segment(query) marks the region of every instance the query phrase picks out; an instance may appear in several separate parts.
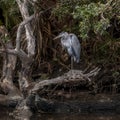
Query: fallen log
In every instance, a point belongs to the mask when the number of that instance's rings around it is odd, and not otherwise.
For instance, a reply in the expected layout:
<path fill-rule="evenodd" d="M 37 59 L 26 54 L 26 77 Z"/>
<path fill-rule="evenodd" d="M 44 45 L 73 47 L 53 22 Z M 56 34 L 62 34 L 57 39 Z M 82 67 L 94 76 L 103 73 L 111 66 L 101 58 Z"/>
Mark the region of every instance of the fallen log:
<path fill-rule="evenodd" d="M 59 77 L 47 80 L 42 80 L 44 81 L 39 80 L 30 91 L 31 93 L 35 93 L 41 89 L 42 89 L 46 86 L 54 85 L 57 84 L 61 84 L 73 82 L 81 82 L 82 84 L 82 81 L 85 85 L 85 83 L 92 84 L 93 81 L 92 81 L 91 77 L 93 77 L 97 75 L 100 69 L 101 68 L 97 68 L 97 67 L 95 68 L 91 71 L 87 73 L 83 73 L 83 71 L 77 70 L 72 70 L 67 73 L 66 73 L 63 75 Z"/>

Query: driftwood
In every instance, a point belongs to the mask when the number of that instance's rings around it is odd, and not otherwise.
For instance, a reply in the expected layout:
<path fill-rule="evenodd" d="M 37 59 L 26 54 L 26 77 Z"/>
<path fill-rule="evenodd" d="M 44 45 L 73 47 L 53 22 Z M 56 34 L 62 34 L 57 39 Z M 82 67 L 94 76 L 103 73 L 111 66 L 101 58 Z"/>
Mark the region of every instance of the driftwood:
<path fill-rule="evenodd" d="M 101 68 L 96 68 L 94 69 L 88 73 L 83 73 L 83 71 L 77 70 L 72 70 L 67 73 L 64 74 L 64 75 L 57 78 L 53 78 L 55 79 L 41 81 L 36 84 L 35 85 L 32 89 L 31 92 L 33 92 L 33 93 L 38 91 L 39 89 L 43 89 L 44 85 L 45 86 L 56 84 L 62 84 L 72 82 L 79 82 L 77 83 L 82 82 L 91 84 L 93 81 L 89 78 L 92 77 L 93 77 L 97 75 L 100 69 Z"/>

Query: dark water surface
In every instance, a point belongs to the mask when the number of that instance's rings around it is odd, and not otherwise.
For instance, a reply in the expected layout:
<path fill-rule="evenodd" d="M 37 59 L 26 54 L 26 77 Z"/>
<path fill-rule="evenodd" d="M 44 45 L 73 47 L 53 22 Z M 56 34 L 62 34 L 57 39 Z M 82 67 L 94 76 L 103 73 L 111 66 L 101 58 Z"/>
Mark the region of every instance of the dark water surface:
<path fill-rule="evenodd" d="M 13 109 L 8 108 L 10 109 L 4 107 L 0 107 L 0 120 L 14 120 L 14 119 L 11 114 L 12 114 Z"/>
<path fill-rule="evenodd" d="M 39 113 L 34 115 L 29 119 L 32 120 L 120 120 L 120 114 L 110 113 L 100 113 L 94 114 L 96 113 L 92 114 L 94 113 L 84 114 L 74 114 L 76 113 L 72 114 L 42 114 L 42 115 Z M 12 109 L 4 108 L 0 108 L 0 120 L 15 120 L 12 116 Z M 24 117 L 23 120 L 25 120 Z M 22 118 L 20 119 L 22 120 Z"/>
<path fill-rule="evenodd" d="M 40 114 L 36 116 L 34 116 L 30 119 L 33 120 L 120 120 L 120 115 L 116 114 L 108 114 L 110 115 L 104 114 L 46 114 L 40 115 Z"/>

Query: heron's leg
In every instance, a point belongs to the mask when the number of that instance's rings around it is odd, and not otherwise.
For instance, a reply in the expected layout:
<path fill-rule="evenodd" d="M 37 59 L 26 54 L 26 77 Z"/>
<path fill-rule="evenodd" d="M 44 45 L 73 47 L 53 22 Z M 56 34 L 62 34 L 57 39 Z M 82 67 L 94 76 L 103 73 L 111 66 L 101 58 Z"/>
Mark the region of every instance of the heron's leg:
<path fill-rule="evenodd" d="M 71 57 L 71 70 L 73 70 L 73 57 Z"/>

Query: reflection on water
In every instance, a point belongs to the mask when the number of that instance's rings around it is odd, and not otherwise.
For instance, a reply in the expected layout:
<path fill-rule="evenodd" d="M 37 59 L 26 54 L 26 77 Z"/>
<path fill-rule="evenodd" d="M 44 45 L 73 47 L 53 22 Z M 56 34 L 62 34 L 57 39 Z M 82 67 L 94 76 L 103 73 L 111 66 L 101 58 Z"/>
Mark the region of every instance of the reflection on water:
<path fill-rule="evenodd" d="M 120 120 L 120 116 L 119 114 L 111 113 L 105 113 L 107 114 L 100 113 L 102 114 L 98 113 L 96 114 L 90 113 L 88 114 L 41 114 L 43 115 L 39 114 L 36 114 L 32 116 L 30 120 Z M 0 108 L 0 120 L 15 120 L 10 114 L 12 113 L 12 109 L 4 108 Z M 21 120 L 25 120 L 23 119 L 21 118 Z"/>
<path fill-rule="evenodd" d="M 53 114 L 45 114 L 41 115 L 39 114 L 37 115 L 35 117 L 35 115 L 30 119 L 33 120 L 120 120 L 120 115 L 116 114 L 108 114 L 110 115 L 104 114 L 64 114 L 66 115 L 62 114 L 55 114 L 57 115 Z"/>
<path fill-rule="evenodd" d="M 0 107 L 0 120 L 14 120 L 13 117 L 9 114 L 11 114 L 13 110 L 9 108 L 9 109 L 4 107 Z"/>

